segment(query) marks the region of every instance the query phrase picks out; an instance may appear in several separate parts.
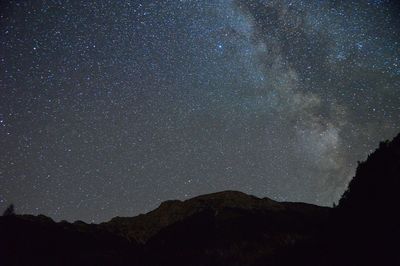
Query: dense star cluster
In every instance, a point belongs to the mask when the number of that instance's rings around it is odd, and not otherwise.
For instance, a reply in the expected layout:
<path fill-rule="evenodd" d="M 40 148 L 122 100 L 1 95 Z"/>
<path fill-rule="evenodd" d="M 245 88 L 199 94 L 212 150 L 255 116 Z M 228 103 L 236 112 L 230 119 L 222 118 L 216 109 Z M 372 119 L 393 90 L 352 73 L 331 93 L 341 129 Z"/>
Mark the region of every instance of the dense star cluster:
<path fill-rule="evenodd" d="M 205 193 L 229 189 L 285 201 L 302 201 L 329 206 L 338 199 L 353 175 L 358 160 L 363 160 L 377 145 L 380 140 L 393 137 L 400 129 L 400 25 L 399 9 L 395 1 L 383 0 L 343 1 L 251 0 L 69 1 L 46 1 L 2 1 L 0 8 L 0 211 L 13 202 L 17 212 L 49 215 L 55 219 L 104 221 L 114 216 L 130 216 L 150 210 L 166 199 L 182 199 Z"/>

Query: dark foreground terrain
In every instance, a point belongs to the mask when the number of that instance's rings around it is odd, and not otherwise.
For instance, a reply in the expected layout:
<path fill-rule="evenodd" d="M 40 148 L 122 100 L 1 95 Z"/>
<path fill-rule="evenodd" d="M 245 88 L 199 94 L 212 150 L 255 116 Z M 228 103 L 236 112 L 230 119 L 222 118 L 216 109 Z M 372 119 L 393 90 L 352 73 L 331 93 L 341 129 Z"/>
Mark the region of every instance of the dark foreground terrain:
<path fill-rule="evenodd" d="M 400 265 L 400 214 L 400 135 L 390 142 L 382 142 L 377 150 L 368 157 L 367 161 L 359 164 L 356 175 L 350 183 L 348 189 L 342 197 L 337 207 L 330 208 L 301 203 L 277 202 L 267 198 L 260 198 L 233 191 L 227 191 L 200 196 L 186 201 L 166 201 L 153 211 L 136 217 L 117 217 L 108 222 L 100 224 L 88 224 L 79 221 L 74 223 L 61 222 L 57 223 L 45 216 L 17 215 L 9 212 L 0 218 L 0 265 L 216 265 Z"/>

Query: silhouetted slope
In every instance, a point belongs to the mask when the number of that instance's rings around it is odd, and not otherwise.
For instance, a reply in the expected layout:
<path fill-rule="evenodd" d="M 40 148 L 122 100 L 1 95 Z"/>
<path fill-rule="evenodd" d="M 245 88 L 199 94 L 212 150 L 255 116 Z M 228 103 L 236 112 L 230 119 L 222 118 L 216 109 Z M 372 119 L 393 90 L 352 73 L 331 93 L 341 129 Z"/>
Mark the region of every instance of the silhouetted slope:
<path fill-rule="evenodd" d="M 239 192 L 235 191 L 225 191 L 216 193 L 199 196 L 185 201 L 173 200 L 164 202 L 156 209 L 148 213 L 133 217 L 115 217 L 110 221 L 99 225 L 103 228 L 121 235 L 129 239 L 132 239 L 144 243 L 161 229 L 207 209 L 217 212 L 223 209 L 229 208 L 261 210 L 273 210 L 284 209 L 283 205 L 267 198 L 262 199 Z"/>
<path fill-rule="evenodd" d="M 129 265 L 134 262 L 144 265 L 196 265 L 220 265 L 228 262 L 233 265 L 255 265 L 268 259 L 270 260 L 283 249 L 314 236 L 325 222 L 330 209 L 302 203 L 280 203 L 266 198 L 262 199 L 239 192 L 227 191 L 200 196 L 184 201 L 169 201 L 162 203 L 160 207 L 149 213 L 130 218 L 114 218 L 109 222 L 98 225 L 77 222 L 72 224 L 66 222 L 56 223 L 44 216 L 25 216 L 0 217 L 0 228 L 3 237 L 0 241 L 3 250 L 10 261 L 18 261 L 20 265 L 107 265 Z M 24 254 L 22 260 L 18 254 Z M 137 244 L 136 239 L 140 241 L 141 245 Z"/>
<path fill-rule="evenodd" d="M 336 210 L 336 223 L 334 229 L 340 238 L 335 241 L 343 247 L 343 253 L 346 253 L 352 263 L 358 263 L 361 265 L 400 265 L 400 256 L 398 240 L 400 237 L 400 217 L 399 213 L 400 199 L 400 134 L 391 141 L 381 142 L 378 149 L 367 157 L 369 158 L 365 162 L 359 163 L 355 176 L 349 184 L 348 188 L 341 199 Z"/>
<path fill-rule="evenodd" d="M 310 212 L 302 210 L 298 211 L 285 206 L 285 203 L 278 207 L 261 209 L 231 207 L 218 209 L 206 208 L 174 224 L 164 228 L 147 242 L 148 257 L 152 259 L 152 265 L 166 264 L 171 265 L 183 265 L 185 261 L 190 265 L 252 265 L 265 264 L 268 260 L 270 265 L 280 251 L 306 239 L 313 238 L 328 216 L 329 209 L 310 206 Z"/>
<path fill-rule="evenodd" d="M 342 197 L 339 203 L 340 208 L 344 210 L 349 210 L 349 212 L 356 212 L 359 214 L 363 212 L 387 212 L 391 213 L 393 207 L 397 208 L 400 202 L 399 198 L 400 184 L 400 134 L 391 141 L 381 142 L 378 149 L 367 157 L 369 158 L 365 162 L 359 163 L 355 176 L 350 182 L 347 190 Z"/>
<path fill-rule="evenodd" d="M 14 215 L 10 216 L 0 217 L 0 265 L 126 265 L 130 262 L 135 261 L 133 255 L 137 253 L 137 245 L 126 240 L 120 237 L 98 229 L 96 225 L 89 225 L 82 222 L 78 222 L 73 224 L 65 222 L 56 223 L 48 217 L 41 215 L 37 216 L 27 215 Z"/>
<path fill-rule="evenodd" d="M 168 201 L 162 204 L 155 210 L 147 214 L 132 218 L 115 218 L 101 226 L 126 237 L 136 239 L 145 244 L 145 256 L 149 265 L 254 265 L 273 258 L 279 251 L 306 239 L 312 238 L 326 221 L 330 209 L 309 204 L 291 203 L 280 203 L 267 198 L 262 199 L 239 192 L 231 191 L 225 191 L 196 197 L 185 201 Z"/>
<path fill-rule="evenodd" d="M 400 222 L 398 212 L 399 200 L 400 158 L 400 134 L 393 141 L 381 143 L 380 147 L 364 162 L 359 164 L 354 178 L 350 183 L 337 208 L 328 208 L 302 203 L 277 202 L 267 198 L 259 198 L 235 191 L 226 191 L 199 196 L 185 201 L 174 200 L 165 202 L 151 212 L 134 217 L 117 217 L 108 222 L 97 225 L 80 222 L 70 223 L 64 222 L 56 223 L 46 216 L 15 215 L 10 210 L 10 215 L 0 217 L 0 265 L 139 265 L 144 266 L 167 265 L 298 265 L 318 266 L 371 265 L 400 265 L 400 255 L 398 241 L 400 234 Z"/>

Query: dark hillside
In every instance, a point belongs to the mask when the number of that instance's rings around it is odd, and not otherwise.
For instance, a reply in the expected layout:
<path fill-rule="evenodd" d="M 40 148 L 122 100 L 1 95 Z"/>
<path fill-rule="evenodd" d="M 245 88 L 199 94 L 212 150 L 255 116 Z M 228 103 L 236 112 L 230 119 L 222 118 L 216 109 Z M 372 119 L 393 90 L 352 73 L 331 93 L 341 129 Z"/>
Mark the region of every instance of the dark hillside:
<path fill-rule="evenodd" d="M 165 202 L 151 212 L 134 217 L 118 217 L 101 224 L 87 224 L 79 221 L 74 223 L 62 222 L 57 223 L 45 216 L 15 215 L 12 206 L 0 218 L 0 265 L 140 265 L 144 266 L 167 265 L 312 265 L 318 266 L 357 265 L 400 265 L 400 255 L 398 241 L 400 237 L 399 199 L 400 161 L 400 135 L 391 141 L 383 142 L 375 152 L 370 155 L 366 161 L 359 164 L 356 174 L 336 208 L 328 208 L 302 203 L 277 202 L 267 198 L 259 198 L 235 191 L 226 191 L 199 196 L 185 201 L 174 200 Z"/>

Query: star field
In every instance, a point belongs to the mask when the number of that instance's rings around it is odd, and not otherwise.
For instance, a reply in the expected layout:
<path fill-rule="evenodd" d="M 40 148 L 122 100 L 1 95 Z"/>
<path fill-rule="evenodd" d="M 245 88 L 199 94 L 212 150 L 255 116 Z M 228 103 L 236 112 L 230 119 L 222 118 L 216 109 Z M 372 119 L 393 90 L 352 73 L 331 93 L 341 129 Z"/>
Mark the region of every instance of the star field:
<path fill-rule="evenodd" d="M 187 0 L 138 1 L 5 1 L 0 4 L 0 211 L 13 202 L 18 213 L 46 214 L 57 220 L 78 220 L 101 222 L 116 216 L 131 216 L 154 209 L 162 200 L 183 199 L 201 194 L 230 189 L 283 201 L 302 201 L 327 206 L 338 200 L 354 173 L 358 161 L 364 159 L 382 140 L 392 137 L 400 131 L 400 26 L 399 6 L 393 0 L 366 1 L 232 0 L 197 1 Z"/>

